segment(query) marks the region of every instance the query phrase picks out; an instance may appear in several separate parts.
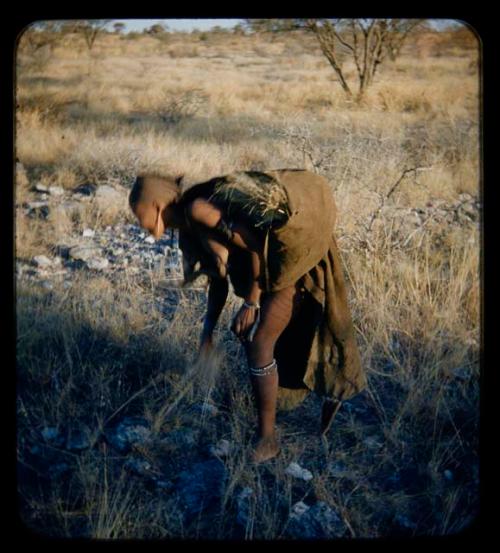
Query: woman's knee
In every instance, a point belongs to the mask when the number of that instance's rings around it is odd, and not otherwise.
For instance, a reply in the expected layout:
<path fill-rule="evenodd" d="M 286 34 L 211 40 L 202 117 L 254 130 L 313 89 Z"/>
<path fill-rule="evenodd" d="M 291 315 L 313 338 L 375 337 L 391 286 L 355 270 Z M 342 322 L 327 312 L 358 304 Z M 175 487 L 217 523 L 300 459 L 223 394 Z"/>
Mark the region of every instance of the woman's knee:
<path fill-rule="evenodd" d="M 266 335 L 256 333 L 252 342 L 246 342 L 246 354 L 249 365 L 254 366 L 261 366 L 268 364 L 272 361 L 274 354 L 274 347 L 276 340 L 271 339 Z"/>

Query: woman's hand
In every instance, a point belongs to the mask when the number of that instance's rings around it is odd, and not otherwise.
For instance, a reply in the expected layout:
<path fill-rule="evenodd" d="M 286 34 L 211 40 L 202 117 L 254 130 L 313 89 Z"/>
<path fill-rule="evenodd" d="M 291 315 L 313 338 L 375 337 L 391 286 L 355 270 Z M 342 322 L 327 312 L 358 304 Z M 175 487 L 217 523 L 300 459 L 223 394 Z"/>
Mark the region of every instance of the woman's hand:
<path fill-rule="evenodd" d="M 234 319 L 232 324 L 231 329 L 236 335 L 240 339 L 245 339 L 252 326 L 255 322 L 257 314 L 257 309 L 252 307 L 252 308 L 243 305 L 238 312 Z"/>

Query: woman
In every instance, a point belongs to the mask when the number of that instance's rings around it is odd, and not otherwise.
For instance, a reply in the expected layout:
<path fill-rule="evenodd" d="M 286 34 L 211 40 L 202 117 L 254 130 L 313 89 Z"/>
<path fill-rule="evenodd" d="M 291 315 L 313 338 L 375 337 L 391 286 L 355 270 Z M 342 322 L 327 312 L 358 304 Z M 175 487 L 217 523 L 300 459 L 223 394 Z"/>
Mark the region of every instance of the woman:
<path fill-rule="evenodd" d="M 192 280 L 199 274 L 208 274 L 210 283 L 207 308 L 200 348 L 203 353 L 211 348 L 213 331 L 227 298 L 229 277 L 237 295 L 244 299 L 231 328 L 244 344 L 256 402 L 259 426 L 257 443 L 252 458 L 257 463 L 275 457 L 279 451 L 275 423 L 279 386 L 289 392 L 289 405 L 312 390 L 326 398 L 322 415 L 322 431 L 326 432 L 341 402 L 363 389 L 366 383 L 355 341 L 338 251 L 333 233 L 336 211 L 331 190 L 326 180 L 305 170 L 278 170 L 266 172 L 242 172 L 213 179 L 182 191 L 181 180 L 151 175 L 137 177 L 130 195 L 130 205 L 141 225 L 159 239 L 167 227 L 179 229 L 179 245 L 183 252 L 185 280 Z"/>

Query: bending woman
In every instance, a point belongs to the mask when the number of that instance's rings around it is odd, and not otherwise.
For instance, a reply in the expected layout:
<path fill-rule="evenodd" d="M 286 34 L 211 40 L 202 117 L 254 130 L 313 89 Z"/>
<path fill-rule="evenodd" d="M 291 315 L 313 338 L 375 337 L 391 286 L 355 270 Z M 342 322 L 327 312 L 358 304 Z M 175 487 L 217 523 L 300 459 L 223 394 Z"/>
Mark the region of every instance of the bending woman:
<path fill-rule="evenodd" d="M 209 275 L 208 301 L 200 348 L 203 352 L 211 348 L 213 332 L 227 298 L 229 278 L 236 294 L 244 300 L 233 321 L 232 330 L 244 345 L 258 414 L 258 440 L 253 453 L 253 461 L 261 462 L 276 456 L 279 451 L 275 425 L 279 386 L 288 389 L 290 398 L 302 398 L 311 390 L 326 398 L 322 414 L 322 432 L 326 432 L 340 403 L 361 390 L 366 383 L 355 341 L 338 251 L 333 233 L 336 213 L 331 187 L 322 177 L 303 170 L 281 170 L 265 172 L 243 172 L 215 178 L 182 191 L 180 179 L 149 175 L 137 177 L 129 198 L 130 205 L 141 226 L 158 238 L 169 228 L 179 229 L 179 245 L 182 250 L 185 280 L 189 281 L 204 273 Z"/>

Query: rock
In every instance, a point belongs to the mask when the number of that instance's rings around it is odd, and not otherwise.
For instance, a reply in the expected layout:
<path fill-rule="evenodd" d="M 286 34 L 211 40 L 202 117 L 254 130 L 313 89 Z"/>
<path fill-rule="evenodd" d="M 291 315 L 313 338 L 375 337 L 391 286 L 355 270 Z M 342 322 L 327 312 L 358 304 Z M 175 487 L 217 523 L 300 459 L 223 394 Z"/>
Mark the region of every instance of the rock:
<path fill-rule="evenodd" d="M 48 189 L 48 193 L 52 196 L 59 196 L 63 195 L 65 191 L 64 188 L 57 186 L 50 186 Z"/>
<path fill-rule="evenodd" d="M 97 206 L 102 212 L 106 212 L 110 211 L 114 212 L 125 208 L 126 204 L 126 195 L 122 192 L 108 185 L 101 185 L 96 190 L 94 198 L 94 201 Z M 111 227 L 105 229 L 111 232 Z"/>
<path fill-rule="evenodd" d="M 124 466 L 130 471 L 135 474 L 139 476 L 151 477 L 153 476 L 152 471 L 152 467 L 150 463 L 146 460 L 138 457 L 131 457 L 125 462 Z"/>
<path fill-rule="evenodd" d="M 33 258 L 34 265 L 40 268 L 46 268 L 52 266 L 52 260 L 47 257 L 48 256 L 42 255 L 38 255 Z"/>
<path fill-rule="evenodd" d="M 28 202 L 23 205 L 27 208 L 27 213 L 29 217 L 35 217 L 39 216 L 45 219 L 50 215 L 50 209 L 47 201 L 34 201 L 32 202 Z"/>
<path fill-rule="evenodd" d="M 43 183 L 37 183 L 36 185 L 35 183 L 34 189 L 35 191 L 43 193 L 48 193 L 49 191 L 49 187 L 46 185 L 41 184 Z"/>
<path fill-rule="evenodd" d="M 292 507 L 286 531 L 286 536 L 300 539 L 326 539 L 342 537 L 345 533 L 346 527 L 337 512 L 330 507 L 327 503 L 320 501 L 311 507 L 302 502 L 298 502 Z"/>
<path fill-rule="evenodd" d="M 86 449 L 90 448 L 91 444 L 89 438 L 89 433 L 88 429 L 78 428 L 70 429 L 66 438 L 66 449 L 70 451 L 82 451 Z"/>
<path fill-rule="evenodd" d="M 339 461 L 329 466 L 329 473 L 336 478 L 347 478 L 351 475 L 351 471 L 348 468 L 343 462 Z"/>
<path fill-rule="evenodd" d="M 399 526 L 406 529 L 415 529 L 417 528 L 417 524 L 404 515 L 399 514 L 394 517 L 393 522 Z"/>
<path fill-rule="evenodd" d="M 62 447 L 65 441 L 65 438 L 61 431 L 56 427 L 46 427 L 42 429 L 41 434 L 45 442 L 56 447 Z"/>
<path fill-rule="evenodd" d="M 310 481 L 313 477 L 312 473 L 306 469 L 303 469 L 297 462 L 291 462 L 285 470 L 285 474 L 286 474 L 295 478 L 301 479 L 305 481 Z"/>
<path fill-rule="evenodd" d="M 161 444 L 165 445 L 186 446 L 192 446 L 196 444 L 197 440 L 195 431 L 189 428 L 179 428 L 170 432 L 164 437 L 160 441 Z"/>
<path fill-rule="evenodd" d="M 89 269 L 101 271 L 106 269 L 109 265 L 109 261 L 105 258 L 92 258 L 88 260 L 87 259 L 86 264 Z"/>
<path fill-rule="evenodd" d="M 155 239 L 153 236 L 148 236 L 144 239 L 144 243 L 145 242 L 149 244 L 154 244 L 156 240 Z"/>
<path fill-rule="evenodd" d="M 467 367 L 457 367 L 450 369 L 450 371 L 451 375 L 455 378 L 459 380 L 466 381 L 470 379 L 471 377 L 471 373 L 469 368 Z"/>
<path fill-rule="evenodd" d="M 83 231 L 82 236 L 85 237 L 94 237 L 95 233 L 95 231 L 91 229 L 87 228 L 86 227 Z"/>
<path fill-rule="evenodd" d="M 68 474 L 71 470 L 70 466 L 66 462 L 61 462 L 50 466 L 48 470 L 48 474 L 50 479 L 54 480 L 58 480 Z"/>
<path fill-rule="evenodd" d="M 41 287 L 49 291 L 51 291 L 54 289 L 54 285 L 51 281 L 45 280 L 40 283 Z"/>
<path fill-rule="evenodd" d="M 380 443 L 379 438 L 380 440 L 379 436 L 370 436 L 363 440 L 363 444 L 369 449 L 378 449 L 382 447 L 382 443 Z"/>
<path fill-rule="evenodd" d="M 252 488 L 248 487 L 244 487 L 238 495 L 236 499 L 237 511 L 236 522 L 245 529 L 250 521 L 252 506 L 251 504 L 254 499 L 254 492 Z"/>
<path fill-rule="evenodd" d="M 222 462 L 215 459 L 208 461 L 194 464 L 190 469 L 183 472 L 179 475 L 176 482 L 175 489 L 178 494 L 184 517 L 185 522 L 189 522 L 193 517 L 204 511 L 212 506 L 214 502 L 222 496 L 224 487 L 227 477 L 227 472 Z"/>
<path fill-rule="evenodd" d="M 218 413 L 218 408 L 214 405 L 212 403 L 208 402 L 204 402 L 199 404 L 195 404 L 193 407 L 194 412 L 199 413 L 202 415 L 216 416 Z"/>
<path fill-rule="evenodd" d="M 78 245 L 77 246 L 71 247 L 68 252 L 69 257 L 76 260 L 87 261 L 93 258 L 99 258 L 102 252 L 100 248 L 94 246 Z"/>
<path fill-rule="evenodd" d="M 126 453 L 130 451 L 133 446 L 147 443 L 151 437 L 151 432 L 149 428 L 149 425 L 146 420 L 140 417 L 126 417 L 115 427 L 105 432 L 106 441 L 121 453 Z"/>
<path fill-rule="evenodd" d="M 443 474 L 446 480 L 451 481 L 449 482 L 453 481 L 454 477 L 453 472 L 447 469 L 448 470 L 445 470 Z"/>
<path fill-rule="evenodd" d="M 96 185 L 90 183 L 86 183 L 81 185 L 80 185 L 73 190 L 73 193 L 79 195 L 89 197 L 96 193 L 95 192 L 97 188 Z"/>
<path fill-rule="evenodd" d="M 222 439 L 215 445 L 210 446 L 210 453 L 217 457 L 226 457 L 230 455 L 234 448 L 233 444 L 231 444 L 228 440 Z"/>
<path fill-rule="evenodd" d="M 172 482 L 165 480 L 160 479 L 156 479 L 155 481 L 156 487 L 160 490 L 166 491 L 170 491 L 174 488 L 174 484 Z"/>

